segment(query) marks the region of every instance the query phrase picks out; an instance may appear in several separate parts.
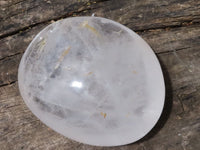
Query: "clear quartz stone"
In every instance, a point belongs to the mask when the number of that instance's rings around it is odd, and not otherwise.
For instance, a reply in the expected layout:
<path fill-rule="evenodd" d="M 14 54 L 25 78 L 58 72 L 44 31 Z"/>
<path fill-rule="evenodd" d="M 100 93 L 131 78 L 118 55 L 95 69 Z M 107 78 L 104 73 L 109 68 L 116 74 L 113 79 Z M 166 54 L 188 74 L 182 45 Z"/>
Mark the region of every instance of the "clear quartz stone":
<path fill-rule="evenodd" d="M 86 144 L 102 146 L 114 146 L 127 144 L 139 140 L 151 130 L 158 120 L 162 111 L 164 102 L 165 90 L 163 77 L 160 65 L 155 55 L 152 50 L 145 41 L 134 32 L 119 23 L 104 18 L 96 17 L 75 17 L 58 21 L 48 26 L 39 33 L 30 44 L 22 58 L 19 69 L 19 86 L 21 94 L 25 102 L 32 112 L 44 123 L 59 133 L 69 138 Z"/>

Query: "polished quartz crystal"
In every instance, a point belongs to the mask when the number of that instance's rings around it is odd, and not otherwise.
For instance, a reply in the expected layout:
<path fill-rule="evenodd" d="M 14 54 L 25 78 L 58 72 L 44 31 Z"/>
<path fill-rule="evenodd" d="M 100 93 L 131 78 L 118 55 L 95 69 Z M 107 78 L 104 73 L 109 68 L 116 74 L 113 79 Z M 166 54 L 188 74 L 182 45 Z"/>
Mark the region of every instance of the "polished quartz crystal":
<path fill-rule="evenodd" d="M 147 43 L 133 31 L 118 23 L 104 18 L 96 17 L 74 17 L 61 20 L 49 25 L 38 34 L 30 44 L 22 58 L 19 69 L 19 86 L 22 97 L 29 108 L 41 121 L 59 133 L 69 138 L 86 144 L 102 146 L 114 146 L 127 144 L 138 140 L 145 136 L 154 126 L 160 117 L 163 108 L 165 91 L 163 77 L 160 65 L 154 53 Z"/>

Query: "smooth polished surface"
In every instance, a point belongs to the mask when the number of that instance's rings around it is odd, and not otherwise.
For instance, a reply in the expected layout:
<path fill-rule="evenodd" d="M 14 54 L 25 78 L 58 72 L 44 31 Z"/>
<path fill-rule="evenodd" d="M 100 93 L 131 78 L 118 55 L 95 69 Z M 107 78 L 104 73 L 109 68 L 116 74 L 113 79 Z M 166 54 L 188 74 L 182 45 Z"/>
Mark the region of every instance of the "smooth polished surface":
<path fill-rule="evenodd" d="M 158 60 L 149 46 L 134 32 L 122 25 L 107 19 L 96 17 L 75 17 L 55 22 L 47 27 L 38 34 L 27 49 L 21 61 L 19 69 L 19 85 L 21 94 L 24 100 L 32 112 L 42 121 L 47 125 L 56 131 L 74 140 L 92 145 L 107 146 L 113 146 L 127 144 L 136 141 L 144 136 L 153 128 L 160 116 L 163 108 L 165 91 L 162 73 Z"/>

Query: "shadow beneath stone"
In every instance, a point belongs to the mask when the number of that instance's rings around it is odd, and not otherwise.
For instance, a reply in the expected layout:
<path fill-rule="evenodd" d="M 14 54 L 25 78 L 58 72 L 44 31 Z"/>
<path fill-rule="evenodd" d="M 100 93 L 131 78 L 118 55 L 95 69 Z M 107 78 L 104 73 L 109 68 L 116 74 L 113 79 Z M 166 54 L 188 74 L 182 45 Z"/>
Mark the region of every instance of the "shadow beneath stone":
<path fill-rule="evenodd" d="M 151 138 L 155 136 L 163 127 L 168 119 L 171 113 L 172 107 L 173 101 L 172 103 L 173 94 L 172 90 L 171 79 L 170 79 L 168 71 L 165 65 L 162 61 L 162 60 L 159 59 L 163 73 L 165 82 L 166 91 L 165 102 L 162 114 L 161 114 L 160 118 L 157 123 L 153 128 L 148 134 L 138 141 L 135 143 L 139 143 L 138 144 L 150 139 Z"/>

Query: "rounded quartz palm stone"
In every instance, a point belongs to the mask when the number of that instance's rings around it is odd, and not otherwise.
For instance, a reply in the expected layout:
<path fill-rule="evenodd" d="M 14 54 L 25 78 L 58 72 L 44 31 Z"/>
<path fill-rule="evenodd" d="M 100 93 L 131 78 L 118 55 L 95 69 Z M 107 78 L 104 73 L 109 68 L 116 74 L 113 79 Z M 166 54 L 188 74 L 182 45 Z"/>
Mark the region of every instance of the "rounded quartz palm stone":
<path fill-rule="evenodd" d="M 163 77 L 160 65 L 155 55 L 146 42 L 135 33 L 126 27 L 116 22 L 104 18 L 96 17 L 75 17 L 58 21 L 48 26 L 39 33 L 30 44 L 22 58 L 19 69 L 19 86 L 22 97 L 29 108 L 41 121 L 59 133 L 69 138 L 86 144 L 102 146 L 114 146 L 127 144 L 139 140 L 151 130 L 158 120 L 163 109 L 165 90 Z"/>

